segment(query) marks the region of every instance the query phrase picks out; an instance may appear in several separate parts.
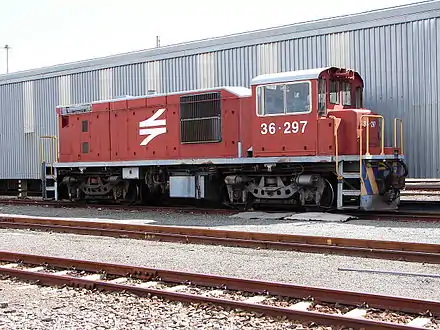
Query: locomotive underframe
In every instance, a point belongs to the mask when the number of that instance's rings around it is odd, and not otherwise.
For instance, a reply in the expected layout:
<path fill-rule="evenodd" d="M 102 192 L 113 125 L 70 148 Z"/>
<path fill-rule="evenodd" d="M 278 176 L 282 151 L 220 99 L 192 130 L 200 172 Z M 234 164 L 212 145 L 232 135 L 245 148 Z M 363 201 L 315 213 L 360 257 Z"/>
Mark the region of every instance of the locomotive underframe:
<path fill-rule="evenodd" d="M 234 164 L 198 164 L 130 166 L 71 167 L 59 167 L 57 176 L 59 199 L 82 200 L 106 200 L 122 203 L 154 204 L 171 202 L 175 200 L 188 199 L 216 204 L 225 204 L 243 209 L 264 205 L 304 207 L 334 208 L 344 186 L 353 191 L 361 191 L 361 180 L 344 180 L 336 171 L 335 162 L 290 163 L 285 161 L 280 163 Z M 400 162 L 395 159 L 370 160 L 369 165 L 385 164 L 388 170 L 380 172 L 375 179 L 380 191 L 375 198 L 388 205 L 398 205 L 400 192 L 404 185 L 404 176 L 393 170 Z M 344 204 L 360 205 L 362 196 L 344 196 Z M 347 162 L 359 171 L 359 162 L 355 161 Z"/>

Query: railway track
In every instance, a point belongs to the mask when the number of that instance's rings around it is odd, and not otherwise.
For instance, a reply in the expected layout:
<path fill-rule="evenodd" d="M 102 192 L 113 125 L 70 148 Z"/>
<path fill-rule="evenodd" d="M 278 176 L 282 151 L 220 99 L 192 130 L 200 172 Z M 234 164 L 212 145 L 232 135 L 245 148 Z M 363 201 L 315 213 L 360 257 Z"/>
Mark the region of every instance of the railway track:
<path fill-rule="evenodd" d="M 405 186 L 406 186 L 405 190 L 412 191 L 424 191 L 428 192 L 428 191 L 440 193 L 440 179 L 406 179 Z"/>
<path fill-rule="evenodd" d="M 131 212 L 135 211 L 140 212 L 144 211 L 181 213 L 204 214 L 221 214 L 228 215 L 235 214 L 240 211 L 234 209 L 220 208 L 222 209 L 214 208 L 184 206 L 143 206 L 130 205 L 94 204 L 76 203 L 61 201 L 45 201 L 33 199 L 19 200 L 21 199 L 0 199 L 0 204 L 9 205 L 25 205 L 58 208 L 83 208 L 105 210 L 129 211 Z M 341 213 L 358 216 L 363 219 L 372 219 L 376 220 L 387 219 L 391 219 L 395 221 L 440 221 L 440 202 L 436 201 L 419 201 L 405 200 L 401 202 L 401 209 L 397 211 L 379 212 L 345 211 Z M 335 211 L 337 214 L 342 212 Z"/>
<path fill-rule="evenodd" d="M 79 208 L 102 209 L 126 211 L 154 211 L 184 213 L 218 214 L 233 214 L 238 212 L 235 209 L 221 208 L 195 207 L 191 206 L 159 206 L 137 205 L 127 205 L 87 203 L 77 203 L 66 201 L 50 201 L 38 199 L 0 199 L 0 204 L 11 205 L 29 205 L 59 208 Z"/>
<path fill-rule="evenodd" d="M 345 255 L 394 260 L 440 264 L 440 244 L 419 243 L 328 237 L 270 233 L 211 229 L 188 227 L 152 225 L 141 225 L 121 223 L 60 219 L 9 215 L 11 216 L 2 215 L 0 219 L 0 228 L 19 229 L 30 229 L 34 230 L 114 237 L 197 244 L 208 244 L 252 248 L 281 250 Z"/>
<path fill-rule="evenodd" d="M 440 222 L 440 212 L 434 211 L 403 210 L 402 211 L 390 212 L 365 212 L 361 213 L 357 212 L 349 212 L 343 213 L 359 217 L 359 219 L 364 220 L 375 220 L 379 221 L 384 220 L 398 222 Z M 429 204 L 425 207 L 429 210 Z"/>
<path fill-rule="evenodd" d="M 440 302 L 354 292 L 321 288 L 301 286 L 285 283 L 271 282 L 149 268 L 126 265 L 113 264 L 36 255 L 23 254 L 0 251 L 0 275 L 15 278 L 20 280 L 36 282 L 41 285 L 79 287 L 91 290 L 127 292 L 140 296 L 156 296 L 171 300 L 189 303 L 212 304 L 234 309 L 239 309 L 275 317 L 280 316 L 305 323 L 311 322 L 324 325 L 360 328 L 389 329 L 418 329 L 428 326 L 432 328 L 440 328 Z"/>

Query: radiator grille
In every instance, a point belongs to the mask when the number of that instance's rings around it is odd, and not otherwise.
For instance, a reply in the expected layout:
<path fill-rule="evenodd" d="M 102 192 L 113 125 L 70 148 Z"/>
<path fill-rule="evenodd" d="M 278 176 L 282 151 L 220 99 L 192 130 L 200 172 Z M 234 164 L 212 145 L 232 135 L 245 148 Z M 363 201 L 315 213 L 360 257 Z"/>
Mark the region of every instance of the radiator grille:
<path fill-rule="evenodd" d="M 181 130 L 181 143 L 200 143 L 221 142 L 221 95 L 218 91 L 213 93 L 208 93 L 183 96 L 180 99 L 180 114 L 181 118 L 180 122 Z"/>

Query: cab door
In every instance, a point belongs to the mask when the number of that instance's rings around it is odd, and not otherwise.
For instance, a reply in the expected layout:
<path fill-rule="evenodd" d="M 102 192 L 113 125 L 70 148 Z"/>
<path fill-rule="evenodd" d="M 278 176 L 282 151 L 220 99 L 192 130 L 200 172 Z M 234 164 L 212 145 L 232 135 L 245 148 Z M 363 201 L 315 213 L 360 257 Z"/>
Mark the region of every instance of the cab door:
<path fill-rule="evenodd" d="M 313 105 L 312 88 L 314 83 L 310 81 L 300 81 L 296 82 L 278 83 L 259 86 L 256 86 L 256 111 L 254 119 L 253 140 L 253 155 L 257 157 L 286 156 L 312 156 L 316 155 L 317 119 L 317 115 Z"/>

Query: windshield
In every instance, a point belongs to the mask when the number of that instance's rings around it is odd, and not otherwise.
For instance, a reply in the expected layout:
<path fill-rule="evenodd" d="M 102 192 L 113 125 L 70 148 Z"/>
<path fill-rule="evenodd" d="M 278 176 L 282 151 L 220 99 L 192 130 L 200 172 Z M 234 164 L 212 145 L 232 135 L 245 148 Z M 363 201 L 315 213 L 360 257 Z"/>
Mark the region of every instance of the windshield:
<path fill-rule="evenodd" d="M 288 114 L 307 113 L 311 111 L 310 100 L 310 82 L 300 82 L 296 83 L 276 84 L 257 87 L 258 109 L 258 115 L 277 115 Z"/>

